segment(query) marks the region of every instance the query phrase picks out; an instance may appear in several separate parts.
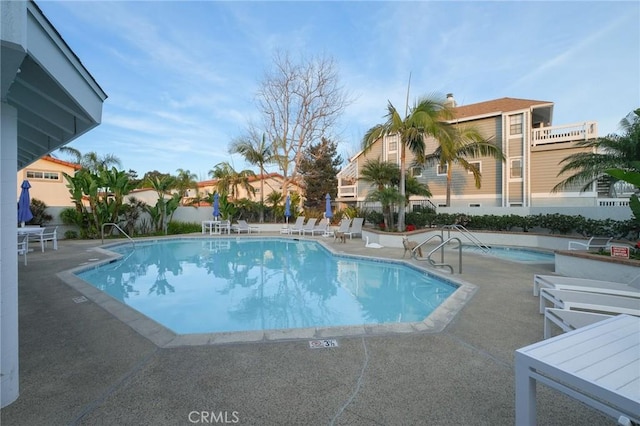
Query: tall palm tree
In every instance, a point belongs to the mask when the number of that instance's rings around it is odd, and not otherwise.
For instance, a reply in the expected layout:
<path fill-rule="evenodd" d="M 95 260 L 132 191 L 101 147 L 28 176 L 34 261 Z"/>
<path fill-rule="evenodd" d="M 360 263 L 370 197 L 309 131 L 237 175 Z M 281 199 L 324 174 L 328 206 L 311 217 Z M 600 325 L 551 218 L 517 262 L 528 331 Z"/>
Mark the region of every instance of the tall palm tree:
<path fill-rule="evenodd" d="M 500 160 L 505 161 L 501 148 L 485 139 L 476 128 L 469 126 L 459 126 L 447 125 L 446 129 L 435 136 L 438 142 L 438 146 L 434 152 L 424 157 L 424 162 L 428 164 L 437 164 L 440 166 L 446 166 L 447 170 L 446 197 L 446 206 L 450 207 L 451 193 L 452 173 L 454 164 L 461 166 L 466 172 L 472 172 L 476 188 L 481 188 L 481 172 L 468 160 L 482 156 L 489 156 Z"/>
<path fill-rule="evenodd" d="M 108 154 L 100 155 L 95 152 L 90 152 L 83 154 L 78 150 L 71 147 L 63 146 L 58 149 L 59 152 L 70 155 L 74 158 L 75 162 L 83 168 L 87 169 L 93 173 L 97 173 L 102 170 L 108 169 L 113 166 L 122 167 L 120 159 L 115 154 Z"/>
<path fill-rule="evenodd" d="M 185 170 L 180 168 L 177 171 L 177 176 L 175 184 L 175 187 L 179 192 L 181 199 L 181 204 L 184 204 L 184 199 L 187 195 L 189 189 L 194 188 L 197 190 L 197 175 L 189 170 Z"/>
<path fill-rule="evenodd" d="M 386 122 L 375 126 L 368 130 L 364 136 L 362 143 L 364 150 L 368 150 L 377 140 L 385 136 L 399 135 L 401 142 L 398 148 L 400 152 L 400 194 L 406 198 L 405 183 L 406 170 L 405 165 L 406 160 L 405 147 L 412 151 L 419 158 L 425 158 L 425 137 L 430 136 L 436 137 L 443 132 L 443 128 L 446 124 L 442 121 L 453 117 L 452 111 L 447 106 L 444 99 L 437 98 L 433 96 L 420 98 L 413 108 L 407 110 L 407 115 L 403 118 L 394 106 L 389 102 L 387 107 Z M 405 206 L 402 202 L 399 207 L 397 231 L 404 231 L 404 222 Z"/>
<path fill-rule="evenodd" d="M 255 193 L 255 190 L 248 180 L 252 177 L 256 177 L 253 171 L 246 169 L 238 172 L 227 162 L 220 162 L 213 169 L 209 171 L 209 175 L 214 178 L 218 179 L 217 188 L 221 194 L 230 194 L 233 199 L 236 199 L 238 195 L 238 189 L 241 187 L 246 190 L 250 197 Z"/>
<path fill-rule="evenodd" d="M 590 149 L 591 152 L 582 152 L 570 155 L 560 161 L 563 166 L 557 176 L 574 171 L 574 173 L 556 185 L 551 191 L 556 192 L 574 185 L 583 185 L 581 191 L 589 190 L 594 182 L 598 180 L 608 169 L 619 169 L 629 171 L 637 171 L 634 162 L 640 161 L 640 107 L 621 120 L 619 126 L 622 131 L 621 135 L 613 134 L 599 138 L 577 142 L 577 146 Z"/>
<path fill-rule="evenodd" d="M 273 158 L 272 146 L 266 144 L 266 137 L 263 133 L 262 140 L 258 141 L 251 139 L 239 139 L 233 142 L 229 150 L 230 153 L 240 153 L 248 163 L 259 167 L 261 179 L 260 184 L 260 223 L 264 223 L 264 185 L 265 165 L 271 162 Z"/>

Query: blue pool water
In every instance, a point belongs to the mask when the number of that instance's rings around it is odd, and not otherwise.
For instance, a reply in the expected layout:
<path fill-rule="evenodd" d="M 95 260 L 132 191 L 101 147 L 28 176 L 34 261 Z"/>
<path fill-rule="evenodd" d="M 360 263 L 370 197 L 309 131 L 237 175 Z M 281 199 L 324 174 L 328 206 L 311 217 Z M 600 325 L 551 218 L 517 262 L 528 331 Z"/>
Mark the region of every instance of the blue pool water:
<path fill-rule="evenodd" d="M 463 251 L 492 256 L 500 258 L 505 260 L 517 262 L 542 263 L 552 263 L 555 261 L 555 257 L 554 253 L 521 248 L 511 247 L 491 246 L 488 252 L 476 246 L 467 246 L 463 246 Z"/>
<path fill-rule="evenodd" d="M 225 239 L 185 239 L 163 240 L 147 244 L 125 245 L 110 248 L 123 256 L 120 260 L 76 273 L 80 278 L 179 334 L 339 326 L 422 321 L 456 289 L 457 285 L 408 266 L 396 263 L 333 255 L 321 245 L 313 241 L 282 239 L 229 238 Z"/>

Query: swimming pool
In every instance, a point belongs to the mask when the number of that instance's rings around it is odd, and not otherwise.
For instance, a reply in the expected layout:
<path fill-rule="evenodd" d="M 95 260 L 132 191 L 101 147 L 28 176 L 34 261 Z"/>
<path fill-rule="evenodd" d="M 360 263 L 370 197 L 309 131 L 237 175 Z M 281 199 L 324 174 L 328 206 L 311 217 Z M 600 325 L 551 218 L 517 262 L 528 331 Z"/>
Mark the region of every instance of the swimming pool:
<path fill-rule="evenodd" d="M 455 283 L 401 263 L 346 256 L 336 256 L 316 241 L 275 238 L 240 238 L 189 239 L 172 239 L 136 244 L 135 249 L 129 244 L 109 248 L 122 255 L 120 260 L 76 272 L 76 276 L 159 323 L 178 334 L 207 333 L 321 327 L 335 327 L 366 324 L 410 323 L 423 321 L 459 287 Z"/>
<path fill-rule="evenodd" d="M 478 254 L 487 255 L 514 262 L 529 263 L 553 263 L 555 260 L 555 253 L 518 247 L 496 246 L 491 246 L 489 250 L 487 251 L 477 246 L 463 245 L 463 251 Z"/>

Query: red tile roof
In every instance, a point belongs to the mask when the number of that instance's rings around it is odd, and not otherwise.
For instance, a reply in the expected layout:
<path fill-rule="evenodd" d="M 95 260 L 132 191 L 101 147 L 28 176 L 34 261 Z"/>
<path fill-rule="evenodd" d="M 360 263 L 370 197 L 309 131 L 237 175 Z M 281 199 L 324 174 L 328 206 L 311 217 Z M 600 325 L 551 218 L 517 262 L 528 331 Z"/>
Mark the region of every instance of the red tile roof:
<path fill-rule="evenodd" d="M 457 106 L 454 110 L 455 119 L 459 120 L 478 116 L 497 115 L 505 112 L 528 109 L 534 106 L 538 106 L 545 105 L 552 106 L 554 102 L 545 101 L 521 99 L 505 97 L 498 99 L 462 106 Z"/>
<path fill-rule="evenodd" d="M 48 161 L 59 164 L 67 166 L 76 170 L 78 170 L 82 168 L 79 164 L 75 163 L 73 163 L 58 159 L 48 155 L 43 157 L 42 156 L 42 160 Z"/>

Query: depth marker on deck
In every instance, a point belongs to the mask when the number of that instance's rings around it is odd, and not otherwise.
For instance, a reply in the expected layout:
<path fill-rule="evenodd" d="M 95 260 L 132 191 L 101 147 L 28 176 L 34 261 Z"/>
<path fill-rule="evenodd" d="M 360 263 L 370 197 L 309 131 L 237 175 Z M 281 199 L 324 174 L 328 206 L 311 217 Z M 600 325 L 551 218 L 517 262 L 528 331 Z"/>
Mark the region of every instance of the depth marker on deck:
<path fill-rule="evenodd" d="M 333 339 L 324 339 L 320 340 L 313 340 L 309 341 L 309 346 L 311 349 L 326 348 L 338 347 L 339 345 L 337 340 Z"/>

